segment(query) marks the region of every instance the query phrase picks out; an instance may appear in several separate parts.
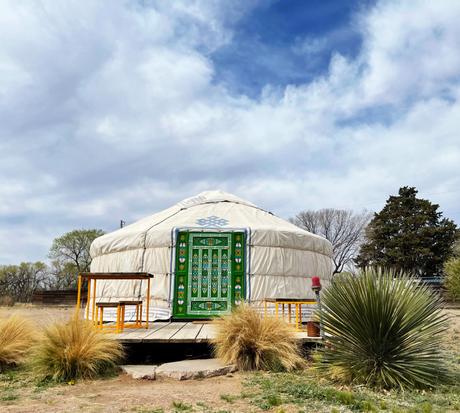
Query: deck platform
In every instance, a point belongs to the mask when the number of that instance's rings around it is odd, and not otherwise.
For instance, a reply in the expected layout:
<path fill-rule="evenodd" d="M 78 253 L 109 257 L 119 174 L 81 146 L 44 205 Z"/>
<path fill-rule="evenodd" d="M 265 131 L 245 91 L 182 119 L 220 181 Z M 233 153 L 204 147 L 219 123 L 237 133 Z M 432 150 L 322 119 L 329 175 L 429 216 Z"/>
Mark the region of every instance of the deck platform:
<path fill-rule="evenodd" d="M 210 342 L 215 336 L 215 328 L 211 323 L 189 322 L 157 322 L 150 323 L 149 329 L 138 328 L 134 329 L 126 328 L 122 333 L 116 334 L 110 334 L 111 338 L 119 341 L 124 344 L 139 343 L 201 343 Z M 321 337 L 310 337 L 304 331 L 295 333 L 298 340 L 302 342 L 320 343 L 322 341 Z"/>

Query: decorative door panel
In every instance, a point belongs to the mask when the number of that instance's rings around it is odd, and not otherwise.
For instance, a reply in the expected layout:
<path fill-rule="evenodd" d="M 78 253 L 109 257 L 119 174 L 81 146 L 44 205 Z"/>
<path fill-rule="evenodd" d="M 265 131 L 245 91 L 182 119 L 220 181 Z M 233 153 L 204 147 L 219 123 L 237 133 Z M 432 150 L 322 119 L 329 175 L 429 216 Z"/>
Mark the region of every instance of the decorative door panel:
<path fill-rule="evenodd" d="M 245 237 L 243 232 L 233 232 L 225 233 L 211 232 L 207 233 L 199 232 L 184 232 L 178 233 L 176 256 L 176 269 L 174 303 L 174 317 L 181 318 L 206 318 L 213 316 L 227 314 L 231 311 L 232 306 L 240 304 L 244 296 L 244 255 Z"/>

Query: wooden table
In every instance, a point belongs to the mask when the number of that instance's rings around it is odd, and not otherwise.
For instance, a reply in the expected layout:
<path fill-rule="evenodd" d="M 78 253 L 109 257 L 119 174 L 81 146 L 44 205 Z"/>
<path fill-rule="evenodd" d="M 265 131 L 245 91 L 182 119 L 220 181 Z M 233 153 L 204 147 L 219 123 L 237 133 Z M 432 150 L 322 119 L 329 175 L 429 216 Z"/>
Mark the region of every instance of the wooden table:
<path fill-rule="evenodd" d="M 291 323 L 291 309 L 294 304 L 295 308 L 295 322 L 296 330 L 300 331 L 302 326 L 302 305 L 308 305 L 317 304 L 317 301 L 313 299 L 302 299 L 280 298 L 266 298 L 263 300 L 264 304 L 264 317 L 268 316 L 267 315 L 267 304 L 271 303 L 275 305 L 275 312 L 276 318 L 279 318 L 279 306 L 282 305 L 282 317 L 284 320 L 284 315 L 285 307 L 287 304 L 288 310 L 288 322 Z"/>
<path fill-rule="evenodd" d="M 86 319 L 89 319 L 90 305 L 92 309 L 92 320 L 95 321 L 96 305 L 96 288 L 97 280 L 147 280 L 146 309 L 146 322 L 145 326 L 148 330 L 149 322 L 150 290 L 151 286 L 151 279 L 155 276 L 152 274 L 143 272 L 129 273 L 117 273 L 113 272 L 107 273 L 97 272 L 95 273 L 85 272 L 78 275 L 77 305 L 77 309 L 80 309 L 81 299 L 81 289 L 83 281 L 86 279 L 88 283 L 88 288 L 86 308 Z"/>

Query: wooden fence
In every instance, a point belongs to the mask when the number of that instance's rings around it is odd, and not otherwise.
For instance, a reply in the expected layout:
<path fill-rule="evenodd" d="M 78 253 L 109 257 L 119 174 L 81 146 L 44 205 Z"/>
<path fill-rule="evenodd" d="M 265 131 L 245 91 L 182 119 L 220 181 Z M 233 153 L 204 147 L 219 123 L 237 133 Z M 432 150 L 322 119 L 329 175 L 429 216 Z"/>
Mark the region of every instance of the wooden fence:
<path fill-rule="evenodd" d="M 32 300 L 32 304 L 51 305 L 72 305 L 76 304 L 77 298 L 77 290 L 49 290 L 45 291 L 37 291 L 33 293 Z M 82 292 L 82 300 L 86 302 L 86 292 Z"/>

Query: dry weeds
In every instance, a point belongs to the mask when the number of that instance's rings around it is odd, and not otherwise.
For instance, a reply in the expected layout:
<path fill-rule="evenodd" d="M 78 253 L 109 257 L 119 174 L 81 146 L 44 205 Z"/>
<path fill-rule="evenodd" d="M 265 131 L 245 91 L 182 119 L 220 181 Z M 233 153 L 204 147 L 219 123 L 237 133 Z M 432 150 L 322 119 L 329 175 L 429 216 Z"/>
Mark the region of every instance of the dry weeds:
<path fill-rule="evenodd" d="M 111 339 L 105 334 L 94 327 L 92 323 L 84 320 L 75 315 L 68 322 L 56 322 L 46 328 L 33 354 L 33 363 L 36 371 L 40 376 L 59 381 L 66 381 L 78 379 L 89 379 L 103 374 L 115 368 L 117 362 L 121 360 L 123 353 L 122 346 L 116 341 Z"/>
<path fill-rule="evenodd" d="M 282 370 L 291 371 L 304 365 L 292 327 L 283 321 L 270 317 L 262 318 L 257 311 L 245 304 L 235 309 L 231 315 L 222 318 L 215 322 L 217 328 L 216 337 L 213 343 L 215 348 L 215 355 L 226 363 L 236 364 L 237 368 L 244 371 L 251 370 L 272 370 L 277 371 Z"/>
<path fill-rule="evenodd" d="M 0 321 L 0 372 L 7 367 L 17 365 L 24 361 L 29 350 L 34 341 L 33 329 L 31 323 L 27 320 L 21 317 L 14 315 L 6 319 Z"/>

